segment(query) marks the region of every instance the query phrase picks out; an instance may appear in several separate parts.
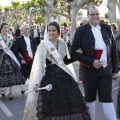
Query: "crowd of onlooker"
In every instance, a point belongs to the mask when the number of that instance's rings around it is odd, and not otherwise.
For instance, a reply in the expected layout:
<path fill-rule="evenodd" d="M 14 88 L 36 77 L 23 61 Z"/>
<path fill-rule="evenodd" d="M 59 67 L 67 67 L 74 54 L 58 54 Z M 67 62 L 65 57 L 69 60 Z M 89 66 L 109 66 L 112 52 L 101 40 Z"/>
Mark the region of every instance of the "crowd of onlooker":
<path fill-rule="evenodd" d="M 37 42 L 40 43 L 38 42 L 44 39 L 45 25 L 38 26 L 37 24 L 33 24 L 35 25 L 31 26 L 30 31 L 30 36 L 35 37 L 33 38 L 37 39 Z M 11 34 L 14 38 L 14 40 L 18 37 L 22 35 L 22 32 L 21 27 L 17 26 L 14 28 L 9 28 L 9 29 L 8 33 Z M 34 32 L 35 32 L 35 33 L 34 34 Z"/>

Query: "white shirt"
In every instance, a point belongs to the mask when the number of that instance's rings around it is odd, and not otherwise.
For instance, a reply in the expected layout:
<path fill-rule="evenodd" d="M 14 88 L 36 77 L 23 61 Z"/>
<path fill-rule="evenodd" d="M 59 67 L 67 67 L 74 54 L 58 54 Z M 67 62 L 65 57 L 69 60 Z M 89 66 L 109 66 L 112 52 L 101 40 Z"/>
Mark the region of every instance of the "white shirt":
<path fill-rule="evenodd" d="M 28 53 L 31 58 L 33 58 L 33 55 L 30 42 L 30 38 L 25 36 L 24 37 L 27 47 Z"/>
<path fill-rule="evenodd" d="M 98 50 L 103 50 L 100 60 L 103 62 L 103 67 L 105 68 L 107 65 L 107 48 L 102 36 L 101 31 L 100 29 L 102 28 L 98 25 L 95 27 L 91 25 L 92 28 L 91 29 L 95 39 L 95 50 L 100 49 Z"/>
<path fill-rule="evenodd" d="M 34 29 L 34 38 L 39 36 L 38 35 L 37 29 Z"/>

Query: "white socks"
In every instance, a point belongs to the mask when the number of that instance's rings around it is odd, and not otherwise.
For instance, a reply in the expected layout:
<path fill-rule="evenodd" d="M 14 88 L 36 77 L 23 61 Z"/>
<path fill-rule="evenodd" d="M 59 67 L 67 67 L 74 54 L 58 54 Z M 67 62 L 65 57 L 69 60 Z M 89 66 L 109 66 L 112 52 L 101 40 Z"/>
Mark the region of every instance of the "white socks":
<path fill-rule="evenodd" d="M 88 109 L 91 117 L 91 120 L 94 120 L 95 114 L 95 101 L 91 102 L 87 102 L 87 106 L 90 108 Z"/>
<path fill-rule="evenodd" d="M 116 120 L 116 115 L 114 107 L 112 102 L 110 103 L 102 103 L 103 108 L 105 116 L 106 116 L 107 120 Z"/>
<path fill-rule="evenodd" d="M 110 103 L 103 103 L 102 101 L 103 110 L 105 115 L 107 119 L 108 120 L 116 120 L 116 115 L 114 107 L 112 102 Z M 94 120 L 95 114 L 95 101 L 91 102 L 87 102 L 87 106 L 90 108 L 88 109 L 91 117 L 91 120 Z"/>

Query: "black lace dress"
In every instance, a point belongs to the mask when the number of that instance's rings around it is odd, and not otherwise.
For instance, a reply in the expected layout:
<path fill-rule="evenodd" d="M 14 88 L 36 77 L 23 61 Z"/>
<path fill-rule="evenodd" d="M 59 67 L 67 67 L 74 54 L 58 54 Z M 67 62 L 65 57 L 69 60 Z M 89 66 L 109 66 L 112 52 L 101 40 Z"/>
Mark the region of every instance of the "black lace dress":
<path fill-rule="evenodd" d="M 12 86 L 17 85 L 25 84 L 25 80 L 22 74 L 21 73 L 20 68 L 14 60 L 7 54 L 1 49 L 0 50 L 0 87 L 8 87 Z"/>
<path fill-rule="evenodd" d="M 55 64 L 51 64 L 51 63 L 48 59 L 47 61 L 46 74 L 43 78 L 40 86 L 43 87 L 49 84 L 52 84 L 53 87 L 51 91 L 49 91 L 43 90 L 39 92 L 37 107 L 37 114 L 38 120 L 91 120 L 88 110 L 81 92 L 80 91 L 80 90 L 77 83 L 75 82 L 73 78 L 60 68 Z M 71 60 L 67 60 L 67 57 L 65 57 L 64 61 L 68 63 L 72 61 Z"/>

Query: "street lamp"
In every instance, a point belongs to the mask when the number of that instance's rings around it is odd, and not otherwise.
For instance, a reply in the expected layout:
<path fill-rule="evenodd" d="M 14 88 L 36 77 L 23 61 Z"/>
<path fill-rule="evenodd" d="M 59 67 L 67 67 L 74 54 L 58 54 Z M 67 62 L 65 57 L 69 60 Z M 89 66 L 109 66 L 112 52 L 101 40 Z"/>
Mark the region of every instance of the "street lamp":
<path fill-rule="evenodd" d="M 69 17 L 69 21 L 71 21 L 71 10 L 70 12 L 71 8 L 71 2 L 72 4 L 73 0 L 67 0 L 68 4 L 68 11 Z"/>

